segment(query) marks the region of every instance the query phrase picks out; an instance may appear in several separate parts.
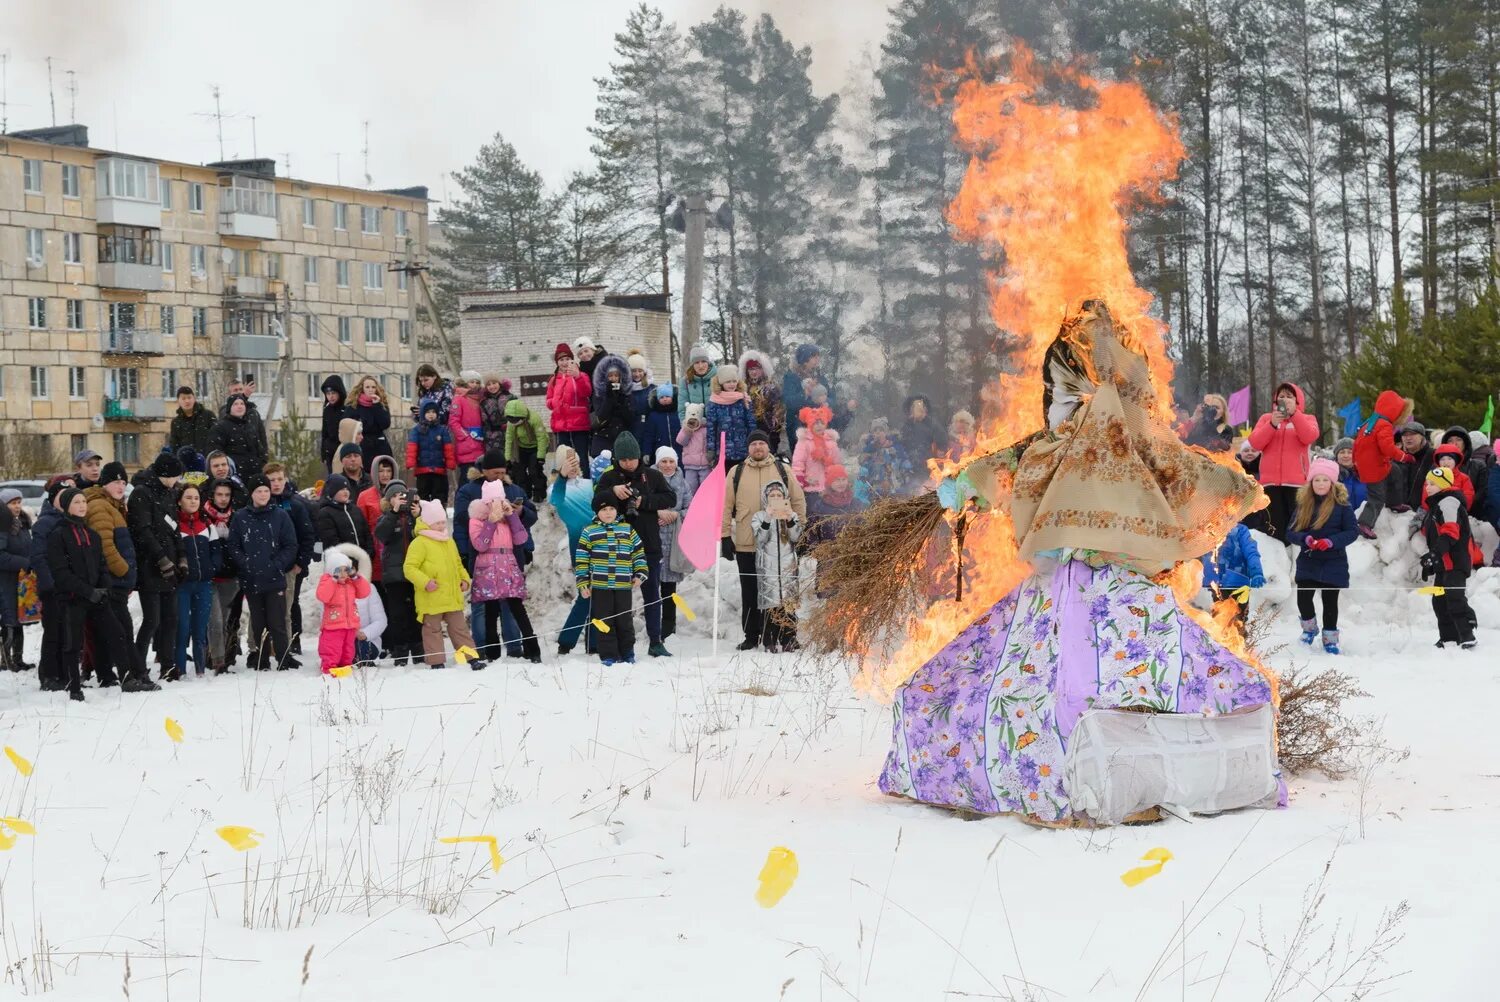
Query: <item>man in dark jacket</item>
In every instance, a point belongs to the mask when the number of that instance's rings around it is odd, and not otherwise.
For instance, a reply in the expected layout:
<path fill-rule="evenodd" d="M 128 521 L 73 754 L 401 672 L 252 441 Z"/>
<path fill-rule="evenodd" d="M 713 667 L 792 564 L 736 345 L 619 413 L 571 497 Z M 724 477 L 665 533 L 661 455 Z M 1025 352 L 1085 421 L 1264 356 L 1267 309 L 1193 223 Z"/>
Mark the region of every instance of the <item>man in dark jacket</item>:
<path fill-rule="evenodd" d="M 599 478 L 595 487 L 595 498 L 607 496 L 615 500 L 624 519 L 641 538 L 649 571 L 647 579 L 641 587 L 649 645 L 648 652 L 653 657 L 670 656 L 663 643 L 661 621 L 660 575 L 662 556 L 658 511 L 675 509 L 676 495 L 659 471 L 642 463 L 639 444 L 629 432 L 623 432 L 614 440 L 612 453 L 614 462 Z"/>
<path fill-rule="evenodd" d="M 340 375 L 330 375 L 323 382 L 320 388 L 325 400 L 323 409 L 320 442 L 320 455 L 325 468 L 332 472 L 335 457 L 340 445 L 340 422 L 347 418 L 358 418 L 354 409 L 347 405 L 347 390 Z"/>
<path fill-rule="evenodd" d="M 228 416 L 235 396 L 243 396 L 246 400 L 246 419 L 254 428 L 263 452 L 269 455 L 268 442 L 263 419 L 256 404 L 252 398 L 256 391 L 256 383 L 252 374 L 247 374 L 243 381 L 235 380 L 229 384 L 226 396 L 226 402 L 221 406 L 219 414 L 220 418 Z"/>
<path fill-rule="evenodd" d="M 1419 508 L 1424 491 L 1426 474 L 1433 468 L 1434 450 L 1428 439 L 1426 428 L 1420 422 L 1410 421 L 1400 430 L 1400 446 L 1412 458 L 1411 462 L 1393 464 L 1385 485 L 1385 495 L 1392 510 L 1402 512 Z"/>
<path fill-rule="evenodd" d="M 298 656 L 301 652 L 302 609 L 300 603 L 300 591 L 314 558 L 318 537 L 314 522 L 314 511 L 310 502 L 299 494 L 287 476 L 284 466 L 279 463 L 269 463 L 264 469 L 263 474 L 271 491 L 271 505 L 285 511 L 292 520 L 298 541 L 298 551 L 296 563 L 287 575 L 287 604 L 289 644 L 291 653 Z"/>
<path fill-rule="evenodd" d="M 335 546 L 343 543 L 357 546 L 368 554 L 373 552 L 373 543 L 368 522 L 355 504 L 349 480 L 339 474 L 333 474 L 325 482 L 315 514 L 315 526 L 325 554 Z"/>
<path fill-rule="evenodd" d="M 213 449 L 224 452 L 232 461 L 241 480 L 258 476 L 267 457 L 263 428 L 248 418 L 249 399 L 242 395 L 236 395 L 229 401 L 229 413 L 216 424 L 211 439 Z"/>
<path fill-rule="evenodd" d="M 118 633 L 124 640 L 125 649 L 114 656 L 122 668 L 121 691 L 153 691 L 161 688 L 149 679 L 145 660 L 130 642 L 133 632 L 128 603 L 129 593 L 137 586 L 138 568 L 134 544 L 129 531 L 124 498 L 128 479 L 124 466 L 117 461 L 103 465 L 98 485 L 86 490 L 88 524 L 100 538 L 104 556 L 108 596 L 106 602 Z M 105 656 L 96 643 L 96 658 L 102 661 Z"/>
<path fill-rule="evenodd" d="M 475 554 L 469 535 L 468 507 L 482 496 L 482 486 L 485 481 L 505 480 L 505 498 L 519 509 L 519 516 L 529 535 L 537 519 L 537 509 L 523 489 L 507 480 L 508 464 L 504 453 L 496 448 L 487 451 L 469 472 L 468 479 L 455 494 L 453 524 L 454 539 L 467 568 L 472 574 Z M 506 604 L 499 602 L 501 636 L 509 656 L 523 657 L 520 629 Z M 482 604 L 471 604 L 471 630 L 477 647 L 483 650 L 487 645 L 494 646 L 486 628 Z M 518 565 L 524 570 L 531 560 L 535 541 L 528 537 L 527 543 L 514 547 Z"/>
<path fill-rule="evenodd" d="M 1474 490 L 1474 503 L 1468 506 L 1469 513 L 1479 517 L 1487 508 L 1488 480 L 1488 470 L 1484 461 L 1474 456 L 1474 450 L 1470 435 L 1467 429 L 1461 426 L 1452 426 L 1445 431 L 1438 445 L 1456 445 L 1462 450 L 1462 458 L 1457 468 L 1467 476 Z"/>
<path fill-rule="evenodd" d="M 215 415 L 197 403 L 194 390 L 185 384 L 177 389 L 178 409 L 170 424 L 169 445 L 174 452 L 185 447 L 193 449 L 202 456 L 212 448 L 212 434 L 216 421 Z"/>
<path fill-rule="evenodd" d="M 357 499 L 360 492 L 373 485 L 369 472 L 365 470 L 361 447 L 353 443 L 345 443 L 336 450 L 336 460 L 337 466 L 332 472 L 343 476 L 349 483 L 352 495 Z"/>
<path fill-rule="evenodd" d="M 45 500 L 32 529 L 31 566 L 35 573 L 42 610 L 43 635 L 38 667 L 39 678 L 42 691 L 59 691 L 67 687 L 68 674 L 62 658 L 65 612 L 60 598 L 54 601 L 54 581 L 47 558 L 48 537 L 65 522 L 65 513 L 55 505 L 60 494 L 72 485 L 72 477 L 58 476 L 48 483 Z"/>
<path fill-rule="evenodd" d="M 285 606 L 286 573 L 297 563 L 298 541 L 291 517 L 284 511 L 270 504 L 271 491 L 264 479 L 257 477 L 250 481 L 250 506 L 234 514 L 230 523 L 228 547 L 232 563 L 237 570 L 250 612 L 250 640 L 252 649 L 248 661 L 256 671 L 269 670 L 272 655 L 278 660 L 278 671 L 299 667 L 290 655 Z"/>
<path fill-rule="evenodd" d="M 89 503 L 83 492 L 68 486 L 57 495 L 56 504 L 64 517 L 47 538 L 46 564 L 54 601 L 62 613 L 64 621 L 58 631 L 63 648 L 60 657 L 71 699 L 83 700 L 79 667 L 82 640 L 85 633 L 92 634 L 98 646 L 97 671 L 100 688 L 118 684 L 116 673 L 110 666 L 115 663 L 123 674 L 130 665 L 128 634 L 121 634 L 107 599 L 108 591 L 103 546 L 98 534 L 91 529 L 85 518 Z M 146 680 L 149 688 L 157 687 Z"/>
<path fill-rule="evenodd" d="M 181 464 L 172 453 L 163 453 L 156 458 L 148 469 L 150 476 L 131 493 L 128 507 L 127 522 L 137 561 L 137 588 L 142 617 L 135 639 L 136 656 L 143 664 L 154 641 L 162 680 L 174 681 L 181 677 L 181 667 L 175 664 L 177 612 L 176 588 L 183 564 L 181 538 L 176 528 L 177 507 L 170 494 L 184 471 Z"/>

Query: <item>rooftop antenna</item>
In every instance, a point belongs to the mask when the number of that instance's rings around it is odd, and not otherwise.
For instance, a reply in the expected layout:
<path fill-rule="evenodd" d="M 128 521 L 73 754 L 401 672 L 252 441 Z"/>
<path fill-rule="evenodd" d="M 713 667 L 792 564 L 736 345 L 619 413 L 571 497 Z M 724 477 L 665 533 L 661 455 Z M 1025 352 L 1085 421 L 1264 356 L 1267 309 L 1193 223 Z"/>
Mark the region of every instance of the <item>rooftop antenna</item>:
<path fill-rule="evenodd" d="M 285 169 L 285 173 L 287 177 L 292 177 L 291 156 L 290 152 L 284 152 L 282 155 L 284 159 Z"/>
<path fill-rule="evenodd" d="M 342 186 L 341 175 L 341 153 L 335 152 L 334 155 L 336 163 L 336 183 Z"/>
<path fill-rule="evenodd" d="M 68 88 L 70 99 L 70 112 L 69 123 L 77 123 L 76 108 L 76 102 L 77 84 L 75 71 L 71 70 L 67 70 L 68 82 Z"/>
<path fill-rule="evenodd" d="M 201 116 L 214 117 L 216 124 L 219 157 L 220 161 L 225 160 L 222 128 L 223 116 L 220 99 L 220 88 L 216 84 L 211 86 L 211 93 L 215 103 L 215 110 L 210 113 L 196 113 Z"/>
<path fill-rule="evenodd" d="M 8 52 L 2 52 L 0 56 L 0 135 L 8 131 L 8 77 L 7 73 L 8 63 Z"/>
<path fill-rule="evenodd" d="M 252 128 L 252 157 L 258 158 L 258 145 L 256 125 L 256 116 L 252 114 L 249 116 Z"/>
<path fill-rule="evenodd" d="M 364 177 L 365 184 L 367 188 L 373 187 L 372 179 L 369 170 L 369 120 L 363 121 L 364 137 L 364 144 L 362 152 Z"/>
<path fill-rule="evenodd" d="M 51 107 L 51 124 L 56 127 L 55 93 L 54 95 L 52 72 L 52 58 L 50 55 L 44 58 L 47 66 L 49 97 L 49 103 Z"/>

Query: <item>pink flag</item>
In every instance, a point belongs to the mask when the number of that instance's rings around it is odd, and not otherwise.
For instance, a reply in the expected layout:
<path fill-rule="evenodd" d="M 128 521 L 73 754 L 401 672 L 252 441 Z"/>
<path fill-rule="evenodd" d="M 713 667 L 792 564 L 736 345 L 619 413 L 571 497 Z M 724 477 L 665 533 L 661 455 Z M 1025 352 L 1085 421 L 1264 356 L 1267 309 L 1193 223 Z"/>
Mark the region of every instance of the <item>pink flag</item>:
<path fill-rule="evenodd" d="M 1250 415 L 1250 388 L 1248 385 L 1228 396 L 1228 406 L 1227 423 L 1232 426 L 1240 426 L 1248 423 Z"/>
<path fill-rule="evenodd" d="M 678 544 L 689 561 L 701 571 L 713 567 L 719 556 L 722 520 L 726 491 L 725 436 L 722 432 L 717 466 L 701 484 L 684 515 L 677 539 Z"/>

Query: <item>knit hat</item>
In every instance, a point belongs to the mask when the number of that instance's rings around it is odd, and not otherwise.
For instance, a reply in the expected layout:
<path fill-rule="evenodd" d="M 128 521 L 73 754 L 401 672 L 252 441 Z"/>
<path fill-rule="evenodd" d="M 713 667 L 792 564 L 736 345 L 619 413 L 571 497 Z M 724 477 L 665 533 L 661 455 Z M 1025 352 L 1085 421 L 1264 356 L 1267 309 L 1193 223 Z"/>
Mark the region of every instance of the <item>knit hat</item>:
<path fill-rule="evenodd" d="M 623 431 L 615 439 L 613 445 L 613 456 L 617 461 L 641 459 L 642 455 L 640 446 L 634 435 L 628 431 Z"/>
<path fill-rule="evenodd" d="M 177 450 L 176 455 L 183 468 L 185 473 L 206 471 L 205 458 L 203 454 L 190 446 L 185 446 Z"/>
<path fill-rule="evenodd" d="M 244 485 L 247 494 L 251 494 L 259 488 L 264 487 L 269 490 L 269 484 L 264 476 L 258 474 L 246 478 Z M 326 482 L 325 484 L 325 494 L 327 491 Z"/>
<path fill-rule="evenodd" d="M 124 465 L 117 461 L 111 461 L 102 467 L 98 483 L 101 486 L 117 481 L 128 483 L 129 478 Z"/>
<path fill-rule="evenodd" d="M 664 401 L 672 400 L 675 394 L 675 388 L 673 384 L 669 383 L 664 383 L 657 386 L 656 394 L 658 399 Z"/>
<path fill-rule="evenodd" d="M 1437 486 L 1441 491 L 1455 488 L 1455 478 L 1453 470 L 1443 467 L 1435 467 L 1426 475 L 1426 483 Z"/>
<path fill-rule="evenodd" d="M 738 367 L 732 364 L 726 363 L 718 367 L 715 371 L 713 376 L 715 383 L 721 385 L 727 381 L 734 381 L 738 383 L 741 377 Z"/>
<path fill-rule="evenodd" d="M 554 362 L 556 363 L 565 358 L 571 359 L 575 357 L 572 348 L 565 342 L 561 342 L 557 344 L 554 353 Z"/>
<path fill-rule="evenodd" d="M 597 514 L 603 507 L 610 507 L 614 508 L 618 511 L 621 503 L 610 492 L 600 492 L 595 494 L 591 502 L 591 510 Z"/>
<path fill-rule="evenodd" d="M 71 486 L 73 482 L 73 476 L 60 474 L 52 477 L 46 482 L 45 491 L 48 501 L 55 503 L 60 494 Z"/>
<path fill-rule="evenodd" d="M 835 464 L 825 467 L 825 482 L 830 484 L 839 479 L 849 479 L 849 475 L 847 469 L 843 466 L 838 464 Z"/>
<path fill-rule="evenodd" d="M 1324 476 L 1335 482 L 1339 481 L 1340 469 L 1334 461 L 1324 458 L 1316 458 L 1310 463 L 1308 477 L 1308 484 L 1317 476 Z"/>
<path fill-rule="evenodd" d="M 388 483 L 385 489 L 383 498 L 390 499 L 401 493 L 409 493 L 409 489 L 405 483 L 398 479 L 394 479 Z"/>
<path fill-rule="evenodd" d="M 436 400 L 430 399 L 422 403 L 420 410 L 420 415 L 424 416 L 429 410 L 435 413 L 440 413 L 441 408 Z"/>
<path fill-rule="evenodd" d="M 151 473 L 158 478 L 180 477 L 185 473 L 183 463 L 174 455 L 170 453 L 163 453 L 158 455 L 151 465 Z"/>
<path fill-rule="evenodd" d="M 13 500 L 17 500 L 22 498 L 21 492 L 14 488 L 5 488 L 0 490 L 0 506 L 7 505 Z"/>
<path fill-rule="evenodd" d="M 419 503 L 419 518 L 430 527 L 446 524 L 447 520 L 447 514 L 443 505 L 435 500 L 424 500 Z"/>
<path fill-rule="evenodd" d="M 1352 438 L 1344 437 L 1336 441 L 1332 449 L 1332 455 L 1336 458 L 1339 452 L 1347 449 L 1352 450 L 1354 446 L 1354 442 Z"/>
<path fill-rule="evenodd" d="M 678 456 L 676 452 L 671 446 L 664 445 L 658 447 L 654 455 L 654 463 L 658 464 L 665 459 L 677 460 Z"/>
<path fill-rule="evenodd" d="M 769 444 L 770 440 L 768 434 L 762 430 L 757 429 L 748 436 L 748 443 L 752 443 L 761 442 Z"/>
<path fill-rule="evenodd" d="M 355 455 L 363 456 L 361 446 L 355 443 L 345 443 L 337 449 L 336 460 L 341 461 L 348 456 Z"/>
<path fill-rule="evenodd" d="M 69 487 L 62 490 L 54 503 L 56 507 L 65 512 L 70 506 L 74 498 L 82 495 L 82 491 L 74 487 Z"/>
<path fill-rule="evenodd" d="M 575 349 L 580 351 L 586 349 L 597 352 L 598 348 L 591 338 L 584 336 L 580 336 L 572 343 Z"/>
<path fill-rule="evenodd" d="M 1455 461 L 1455 465 L 1461 465 L 1464 461 L 1464 450 L 1459 446 L 1455 444 L 1444 444 L 1435 449 L 1433 454 L 1434 464 L 1440 457 L 1449 456 L 1453 457 Z"/>
<path fill-rule="evenodd" d="M 325 479 L 321 497 L 332 500 L 342 490 L 353 490 L 348 479 L 341 475 L 335 474 Z"/>
<path fill-rule="evenodd" d="M 1418 421 L 1413 420 L 1404 425 L 1401 430 L 1402 434 L 1415 433 L 1427 436 L 1427 428 Z"/>
<path fill-rule="evenodd" d="M 870 423 L 870 434 L 889 434 L 890 430 L 890 423 L 888 419 L 884 417 L 877 417 Z"/>
<path fill-rule="evenodd" d="M 1491 445 L 1490 437 L 1482 431 L 1473 431 L 1469 433 L 1471 448 L 1476 450 Z"/>
<path fill-rule="evenodd" d="M 626 358 L 627 367 L 633 371 L 638 369 L 644 371 L 649 369 L 649 364 L 646 358 L 642 355 L 638 353 L 632 353 Z"/>
<path fill-rule="evenodd" d="M 699 361 L 709 362 L 711 364 L 711 358 L 707 349 L 703 344 L 695 344 L 693 348 L 689 351 L 688 362 L 689 366 L 695 364 Z"/>
<path fill-rule="evenodd" d="M 504 451 L 498 448 L 491 448 L 484 452 L 478 465 L 483 470 L 508 468 L 508 463 Z"/>
<path fill-rule="evenodd" d="M 826 425 L 830 424 L 832 420 L 832 413 L 830 409 L 825 407 L 803 407 L 798 414 L 799 419 L 804 426 L 811 428 L 816 422 L 821 421 Z"/>
<path fill-rule="evenodd" d="M 590 479 L 597 482 L 602 475 L 612 464 L 613 459 L 611 451 L 606 449 L 602 451 L 590 460 L 589 467 Z"/>
<path fill-rule="evenodd" d="M 797 366 L 803 366 L 812 358 L 822 354 L 821 348 L 814 344 L 809 343 L 800 345 L 795 349 L 795 358 Z"/>
<path fill-rule="evenodd" d="M 465 369 L 460 371 L 459 378 L 465 382 L 470 384 L 474 384 L 482 382 L 482 375 L 478 370 L 470 369 Z"/>
<path fill-rule="evenodd" d="M 336 549 L 330 549 L 323 554 L 324 572 L 332 574 L 339 570 L 352 568 L 353 564 L 349 557 Z"/>

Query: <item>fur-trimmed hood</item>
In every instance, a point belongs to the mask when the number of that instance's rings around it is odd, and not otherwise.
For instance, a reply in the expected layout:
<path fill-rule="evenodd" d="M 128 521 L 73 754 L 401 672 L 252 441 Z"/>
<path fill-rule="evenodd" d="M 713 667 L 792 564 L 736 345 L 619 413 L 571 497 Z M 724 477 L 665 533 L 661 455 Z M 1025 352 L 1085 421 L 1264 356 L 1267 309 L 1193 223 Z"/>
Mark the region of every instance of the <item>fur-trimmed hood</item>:
<path fill-rule="evenodd" d="M 358 574 L 367 580 L 371 580 L 372 562 L 368 553 L 357 545 L 350 543 L 342 543 L 329 548 L 328 552 L 335 552 L 340 553 L 347 557 L 353 562 Z"/>
<path fill-rule="evenodd" d="M 399 479 L 399 469 L 393 456 L 380 455 L 373 458 L 371 462 L 370 474 L 371 484 L 376 485 L 380 484 L 378 475 L 380 467 L 386 465 L 390 467 L 393 481 Z"/>
<path fill-rule="evenodd" d="M 607 354 L 598 360 L 592 375 L 594 395 L 596 399 L 603 399 L 608 390 L 608 383 L 607 376 L 610 371 L 618 371 L 621 376 L 621 383 L 622 391 L 628 391 L 632 383 L 631 375 L 625 359 L 615 354 Z"/>
<path fill-rule="evenodd" d="M 767 354 L 758 350 L 751 349 L 743 352 L 738 361 L 738 366 L 744 380 L 748 381 L 747 370 L 747 363 L 753 361 L 759 364 L 765 374 L 765 380 L 770 383 L 776 379 L 776 372 L 775 365 Z"/>

